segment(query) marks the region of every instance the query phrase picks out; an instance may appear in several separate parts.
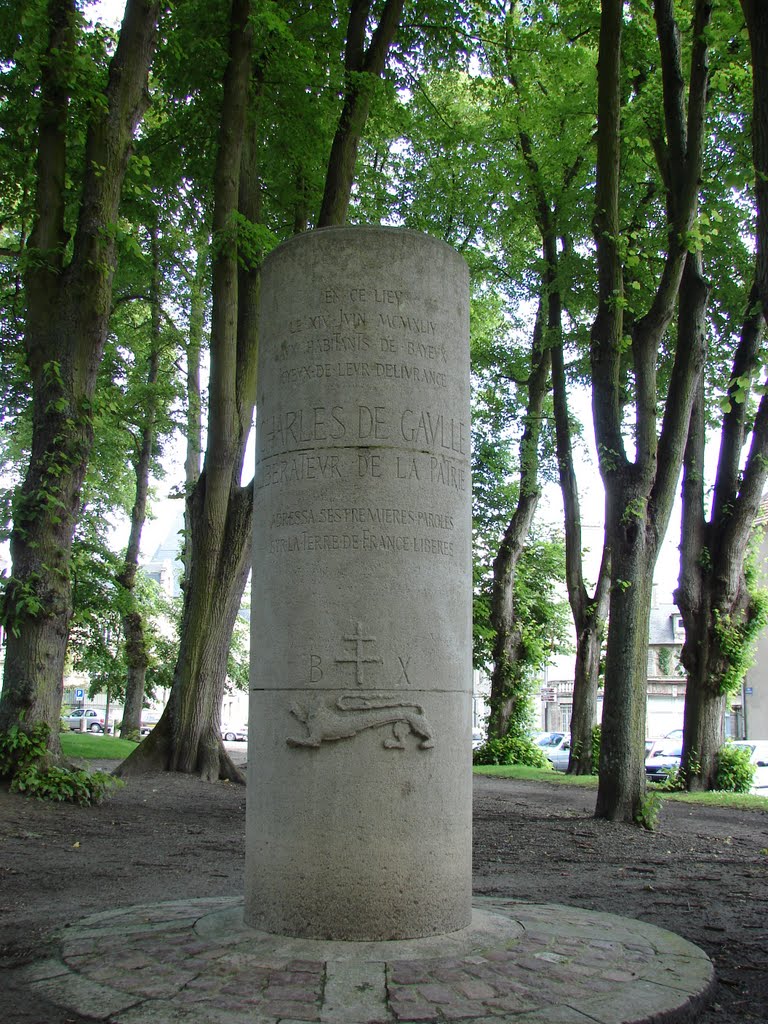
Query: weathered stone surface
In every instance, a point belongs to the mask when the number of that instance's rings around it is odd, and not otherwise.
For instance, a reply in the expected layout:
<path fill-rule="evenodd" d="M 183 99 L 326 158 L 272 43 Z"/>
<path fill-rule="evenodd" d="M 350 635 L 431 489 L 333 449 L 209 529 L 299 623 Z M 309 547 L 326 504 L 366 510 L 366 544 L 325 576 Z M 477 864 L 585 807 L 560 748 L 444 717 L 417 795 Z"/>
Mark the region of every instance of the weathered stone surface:
<path fill-rule="evenodd" d="M 471 788 L 470 765 L 471 613 L 468 277 L 464 261 L 444 243 L 416 233 L 388 228 L 339 228 L 302 235 L 281 246 L 265 261 L 262 282 L 252 614 L 252 676 L 247 823 L 246 920 L 254 927 L 278 933 L 339 939 L 398 939 L 450 932 L 468 925 L 471 913 Z"/>

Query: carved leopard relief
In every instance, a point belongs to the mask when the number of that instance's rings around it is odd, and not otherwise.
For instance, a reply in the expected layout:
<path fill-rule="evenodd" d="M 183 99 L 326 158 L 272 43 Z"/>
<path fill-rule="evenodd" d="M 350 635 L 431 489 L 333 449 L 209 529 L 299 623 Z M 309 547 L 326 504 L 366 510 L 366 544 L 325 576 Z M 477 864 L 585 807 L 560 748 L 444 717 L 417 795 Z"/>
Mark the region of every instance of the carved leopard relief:
<path fill-rule="evenodd" d="M 318 748 L 322 743 L 351 738 L 363 730 L 390 727 L 392 733 L 382 742 L 386 749 L 405 749 L 405 739 L 411 732 L 419 738 L 418 748 L 428 749 L 434 746 L 433 734 L 420 705 L 407 702 L 365 698 L 355 694 L 341 696 L 334 702 L 324 702 L 317 697 L 311 704 L 293 703 L 290 708 L 291 713 L 308 730 L 305 737 L 289 737 L 285 740 L 289 746 Z"/>

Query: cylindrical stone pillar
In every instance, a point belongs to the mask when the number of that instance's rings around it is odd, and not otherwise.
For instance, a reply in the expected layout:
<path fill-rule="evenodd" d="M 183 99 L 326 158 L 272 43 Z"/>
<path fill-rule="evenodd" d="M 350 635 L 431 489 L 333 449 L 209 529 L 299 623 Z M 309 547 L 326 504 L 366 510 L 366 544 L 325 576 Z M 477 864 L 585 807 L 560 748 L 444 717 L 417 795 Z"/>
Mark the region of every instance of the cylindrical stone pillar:
<path fill-rule="evenodd" d="M 263 265 L 258 393 L 245 897 L 245 922 L 268 932 L 344 940 L 399 939 L 451 932 L 468 925 L 471 915 L 471 537 L 468 280 L 465 262 L 443 242 L 393 227 L 326 228 L 297 237 L 276 248 Z"/>

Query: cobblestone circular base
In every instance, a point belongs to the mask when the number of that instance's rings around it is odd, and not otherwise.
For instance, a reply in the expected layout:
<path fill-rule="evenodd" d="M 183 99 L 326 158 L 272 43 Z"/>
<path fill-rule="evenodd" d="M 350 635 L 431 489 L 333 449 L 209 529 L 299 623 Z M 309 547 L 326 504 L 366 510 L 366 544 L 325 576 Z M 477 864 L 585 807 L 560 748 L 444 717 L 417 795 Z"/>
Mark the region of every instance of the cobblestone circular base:
<path fill-rule="evenodd" d="M 476 900 L 472 925 L 463 931 L 425 939 L 370 943 L 309 940 L 270 935 L 243 925 L 243 900 L 218 898 L 129 907 L 91 916 L 66 929 L 62 937 L 61 958 L 37 962 L 26 969 L 26 983 L 46 998 L 86 1017 L 118 1024 L 269 1024 L 297 1022 L 328 1024 L 395 1024 L 463 1021 L 491 1024 L 655 1024 L 693 1020 L 713 992 L 714 967 L 702 950 L 672 933 L 643 922 L 563 906 L 526 904 L 508 900 Z"/>

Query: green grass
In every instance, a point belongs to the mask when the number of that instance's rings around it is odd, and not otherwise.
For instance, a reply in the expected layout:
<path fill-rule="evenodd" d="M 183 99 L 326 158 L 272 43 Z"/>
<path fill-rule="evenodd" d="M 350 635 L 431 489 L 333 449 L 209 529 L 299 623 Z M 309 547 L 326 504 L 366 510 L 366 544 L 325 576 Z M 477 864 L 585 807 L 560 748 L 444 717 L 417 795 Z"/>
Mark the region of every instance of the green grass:
<path fill-rule="evenodd" d="M 489 766 L 474 765 L 473 773 L 491 776 L 552 783 L 593 788 L 597 788 L 597 776 L 570 776 L 563 772 L 558 772 L 548 768 L 544 769 L 521 765 L 509 765 Z"/>
<path fill-rule="evenodd" d="M 701 793 L 673 792 L 667 792 L 661 791 L 664 798 L 675 801 L 709 806 L 726 807 L 732 809 L 762 811 L 768 813 L 768 797 L 756 795 L 714 791 Z M 657 789 L 651 785 L 650 789 Z"/>
<path fill-rule="evenodd" d="M 136 747 L 136 743 L 107 735 L 99 734 L 69 732 L 60 734 L 61 745 L 63 752 L 67 757 L 90 760 L 124 760 Z"/>
<path fill-rule="evenodd" d="M 700 805 L 723 807 L 740 810 L 756 810 L 768 813 L 768 797 L 746 794 L 722 792 L 690 793 L 667 791 L 651 783 L 648 791 L 657 793 L 664 799 Z M 519 765 L 506 765 L 504 766 L 473 766 L 473 773 L 489 776 L 529 781 L 545 782 L 592 788 L 596 788 L 598 781 L 597 776 L 571 776 L 565 773 Z"/>

